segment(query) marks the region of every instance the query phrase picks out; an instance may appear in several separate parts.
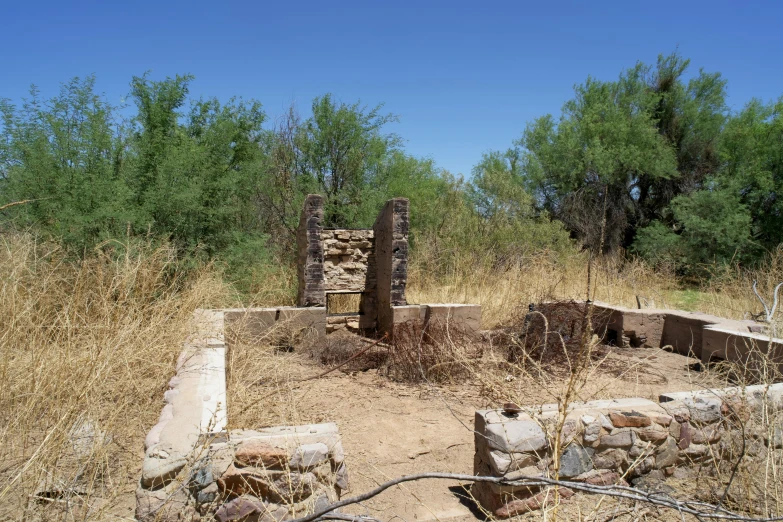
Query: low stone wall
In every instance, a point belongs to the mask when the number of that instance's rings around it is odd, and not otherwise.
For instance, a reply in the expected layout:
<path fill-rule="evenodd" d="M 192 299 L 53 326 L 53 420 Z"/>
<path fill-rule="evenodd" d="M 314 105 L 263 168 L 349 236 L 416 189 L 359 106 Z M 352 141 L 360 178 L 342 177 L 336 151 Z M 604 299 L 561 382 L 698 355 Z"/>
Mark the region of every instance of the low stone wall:
<path fill-rule="evenodd" d="M 764 325 L 751 321 L 732 320 L 698 312 L 662 309 L 632 309 L 600 302 L 594 302 L 593 325 L 596 333 L 604 337 L 605 341 L 624 347 L 659 347 L 670 346 L 679 353 L 696 357 L 706 364 L 716 359 L 746 362 L 754 350 L 769 355 L 769 361 L 777 364 L 779 371 L 783 372 L 783 339 L 772 338 L 764 332 Z M 584 308 L 583 302 L 538 303 L 534 308 L 548 318 L 550 331 L 561 331 L 564 327 L 579 330 Z M 579 323 L 574 325 L 563 322 Z"/>
<path fill-rule="evenodd" d="M 193 448 L 180 472 L 159 476 L 153 480 L 143 478 L 137 494 L 136 518 L 140 521 L 199 520 L 202 516 L 222 522 L 237 520 L 264 519 L 283 521 L 312 512 L 336 501 L 342 493 L 348 489 L 348 479 L 340 437 L 336 424 L 329 423 L 291 427 L 279 427 L 256 430 L 233 430 Z"/>
<path fill-rule="evenodd" d="M 136 519 L 141 522 L 197 521 L 205 517 L 223 522 L 235 520 L 286 520 L 296 518 L 335 501 L 349 486 L 341 440 L 336 424 L 331 423 L 299 426 L 227 431 L 226 366 L 225 328 L 237 326 L 247 329 L 243 334 L 266 334 L 278 321 L 288 321 L 306 330 L 315 327 L 321 332 L 325 327 L 325 308 L 283 308 L 278 309 L 221 310 L 198 310 L 194 315 L 194 333 L 186 340 L 173 377 L 164 396 L 164 406 L 158 422 L 147 435 L 141 476 L 136 492 Z"/>
<path fill-rule="evenodd" d="M 470 332 L 478 332 L 481 327 L 481 305 L 473 304 L 427 304 L 392 306 L 392 321 L 395 326 L 407 323 L 418 323 L 425 326 L 432 322 L 437 322 L 443 325 L 449 325 Z"/>
<path fill-rule="evenodd" d="M 783 411 L 783 384 L 767 386 L 663 394 L 659 404 L 638 398 L 597 401 L 570 405 L 562 431 L 559 479 L 601 485 L 620 484 L 642 478 L 660 480 L 677 473 L 686 474 L 696 468 L 714 468 L 723 458 L 736 458 L 743 443 L 749 455 L 764 455 L 771 450 L 780 450 L 783 446 L 780 417 L 770 420 L 770 413 Z M 553 476 L 553 451 L 558 411 L 556 403 L 533 408 L 529 413 L 510 414 L 500 410 L 476 411 L 474 473 L 479 476 L 522 477 Z M 474 483 L 472 493 L 479 503 L 496 517 L 505 518 L 539 508 L 553 499 L 553 494 L 530 487 Z M 573 494 L 565 487 L 563 497 Z M 742 442 L 742 424 L 746 440 Z"/>
<path fill-rule="evenodd" d="M 224 313 L 226 332 L 232 342 L 237 339 L 241 339 L 247 342 L 262 342 L 277 329 L 282 334 L 313 338 L 321 338 L 327 334 L 327 315 L 325 307 L 271 307 L 267 308 L 245 308 L 223 309 L 219 311 Z"/>

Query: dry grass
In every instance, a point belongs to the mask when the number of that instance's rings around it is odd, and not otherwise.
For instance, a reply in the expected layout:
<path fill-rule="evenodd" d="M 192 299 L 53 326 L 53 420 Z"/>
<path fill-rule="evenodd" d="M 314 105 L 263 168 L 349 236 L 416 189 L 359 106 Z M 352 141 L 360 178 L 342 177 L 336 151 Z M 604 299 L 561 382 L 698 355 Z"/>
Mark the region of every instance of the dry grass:
<path fill-rule="evenodd" d="M 71 262 L 52 245 L 39 245 L 27 236 L 6 236 L 0 239 L 0 370 L 4 386 L 0 387 L 0 485 L 0 519 L 51 520 L 107 520 L 132 517 L 133 495 L 140 469 L 143 436 L 156 421 L 162 405 L 162 395 L 186 334 L 193 310 L 226 297 L 223 285 L 206 271 L 187 282 L 178 280 L 173 254 L 168 249 L 109 244 L 85 262 Z"/>
<path fill-rule="evenodd" d="M 588 258 L 585 253 L 565 257 L 545 252 L 512 262 L 499 263 L 490 251 L 482 256 L 449 253 L 448 259 L 442 259 L 424 246 L 413 254 L 410 265 L 407 294 L 409 303 L 477 303 L 482 305 L 482 322 L 485 328 L 508 324 L 512 312 L 522 306 L 547 300 L 585 300 Z M 712 276 L 704 280 L 699 288 L 685 288 L 670 271 L 654 270 L 638 260 L 627 260 L 619 256 L 600 259 L 594 264 L 594 287 L 591 292 L 595 300 L 636 309 L 638 296 L 644 299 L 649 307 L 694 310 L 734 319 L 747 318 L 747 312 L 760 312 L 761 306 L 751 290 L 753 280 L 758 279 L 760 292 L 771 304 L 774 286 L 783 280 L 783 247 L 768 255 L 764 263 L 753 271 L 734 267 L 712 267 Z"/>
<path fill-rule="evenodd" d="M 51 244 L 38 244 L 24 235 L 6 235 L 0 238 L 0 372 L 3 382 L 0 392 L 0 519 L 51 520 L 126 520 L 131 518 L 141 462 L 143 438 L 159 415 L 164 391 L 189 328 L 193 310 L 235 304 L 236 296 L 215 270 L 207 268 L 190 273 L 186 281 L 179 278 L 176 258 L 169 249 L 108 243 L 83 262 L 72 261 Z M 412 257 L 408 296 L 411 302 L 477 302 L 483 305 L 485 327 L 512 323 L 517 306 L 552 298 L 585 298 L 585 259 L 578 256 L 564 259 L 543 254 L 514 265 L 496 265 L 490 255 L 480 259 L 453 256 L 438 275 L 429 271 L 426 250 Z M 255 426 L 281 418 L 291 423 L 313 420 L 313 413 L 288 409 L 299 379 L 314 372 L 295 363 L 297 355 L 279 352 L 271 343 L 256 339 L 236 344 L 229 365 L 229 383 L 244 383 L 244 390 L 232 384 L 235 404 L 245 404 L 243 411 L 231 410 L 233 426 Z M 675 307 L 682 292 L 673 275 L 657 273 L 638 263 L 606 259 L 597 265 L 597 299 L 634 307 L 636 294 L 655 299 L 656 305 Z M 760 309 L 749 289 L 754 277 L 766 293 L 783 275 L 783 254 L 778 250 L 758 274 L 725 270 L 706 283 L 698 295 L 704 311 L 732 317 L 742 317 L 745 311 Z M 487 371 L 475 371 L 470 377 L 484 386 L 486 397 L 523 401 L 531 382 L 542 382 L 549 373 L 543 371 L 528 378 L 514 372 L 502 351 L 490 350 L 484 357 Z M 291 280 L 274 278 L 258 283 L 258 293 L 246 303 L 265 304 L 289 294 Z M 603 390 L 588 386 L 579 399 L 601 395 Z M 460 371 L 477 365 L 467 355 L 459 361 Z M 274 388 L 275 400 L 258 392 Z M 469 353 L 460 346 L 455 353 Z M 507 378 L 515 379 L 511 390 Z"/>

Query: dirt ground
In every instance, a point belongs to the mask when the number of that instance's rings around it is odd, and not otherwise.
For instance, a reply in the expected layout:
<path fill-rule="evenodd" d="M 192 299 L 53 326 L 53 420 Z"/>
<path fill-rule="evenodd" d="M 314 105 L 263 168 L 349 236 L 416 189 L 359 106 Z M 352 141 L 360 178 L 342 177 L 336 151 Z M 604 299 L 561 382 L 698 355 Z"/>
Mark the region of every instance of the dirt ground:
<path fill-rule="evenodd" d="M 229 403 L 233 427 L 253 428 L 266 425 L 329 422 L 336 422 L 341 432 L 351 480 L 351 496 L 362 493 L 387 480 L 404 475 L 428 471 L 472 473 L 474 446 L 472 429 L 475 410 L 497 407 L 502 403 L 503 389 L 488 395 L 484 386 L 471 380 L 451 385 L 412 384 L 393 382 L 376 370 L 345 373 L 338 370 L 316 378 L 326 368 L 300 354 L 277 354 L 278 379 L 261 380 L 253 387 L 244 387 L 242 396 Z M 692 370 L 696 360 L 655 348 L 611 348 L 596 362 L 580 395 L 579 400 L 627 397 L 641 397 L 657 400 L 659 393 L 695 389 L 714 384 L 714 375 Z M 345 510 L 352 513 L 368 515 L 384 521 L 473 520 L 483 517 L 466 498 L 458 483 L 444 480 L 426 480 L 397 486 L 370 500 Z M 509 376 L 499 380 L 507 386 L 507 396 L 524 406 L 554 402 L 560 388 L 555 381 L 549 388 Z M 562 508 L 566 519 L 582 519 L 594 510 L 619 509 L 614 502 L 578 495 L 579 499 Z M 631 519 L 640 514 L 625 507 Z M 546 516 L 538 511 L 527 516 L 534 518 Z M 283 385 L 278 381 L 282 373 L 287 379 Z"/>

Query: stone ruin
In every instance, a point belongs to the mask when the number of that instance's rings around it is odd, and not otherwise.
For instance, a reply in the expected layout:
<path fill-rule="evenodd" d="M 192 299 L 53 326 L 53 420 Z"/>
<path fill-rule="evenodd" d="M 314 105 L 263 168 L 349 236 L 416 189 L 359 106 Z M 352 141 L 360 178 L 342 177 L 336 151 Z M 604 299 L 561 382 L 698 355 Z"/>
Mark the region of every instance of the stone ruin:
<path fill-rule="evenodd" d="M 406 299 L 408 251 L 408 200 L 399 198 L 386 202 L 372 229 L 331 229 L 323 227 L 323 197 L 316 195 L 307 196 L 297 232 L 298 258 L 298 306 L 196 311 L 193 334 L 186 340 L 174 375 L 164 396 L 164 404 L 159 420 L 147 435 L 141 478 L 136 493 L 136 517 L 140 522 L 194 520 L 210 515 L 220 522 L 265 516 L 278 521 L 295 518 L 336 501 L 349 485 L 340 434 L 334 423 L 227 431 L 226 363 L 227 339 L 226 330 L 242 329 L 242 335 L 259 338 L 280 325 L 319 338 L 345 328 L 366 334 L 392 337 L 396 325 L 412 322 L 446 321 L 469 332 L 479 331 L 481 310 L 478 305 L 450 304 L 409 304 Z M 358 314 L 329 313 L 329 295 L 349 293 L 361 295 Z"/>
<path fill-rule="evenodd" d="M 193 333 L 186 339 L 158 421 L 146 437 L 142 473 L 136 493 L 136 517 L 140 522 L 197 520 L 210 516 L 221 522 L 249 519 L 283 520 L 296 518 L 334 502 L 349 489 L 348 473 L 339 430 L 334 423 L 239 430 L 227 430 L 226 363 L 227 331 L 240 326 L 246 334 L 262 336 L 280 323 L 320 337 L 337 330 L 350 329 L 366 334 L 393 336 L 395 328 L 404 323 L 443 320 L 470 331 L 479 331 L 481 311 L 479 305 L 409 304 L 406 299 L 408 238 L 408 200 L 398 198 L 387 202 L 371 230 L 328 229 L 323 227 L 323 198 L 311 195 L 305 203 L 297 236 L 299 251 L 299 288 L 296 307 L 196 310 Z M 747 452 L 754 457 L 783 448 L 783 432 L 778 412 L 783 411 L 783 384 L 661 394 L 658 403 L 640 397 L 569 404 L 561 433 L 560 479 L 596 485 L 624 484 L 627 479 L 643 477 L 658 479 L 719 465 L 722 459 L 736 458 L 740 425 L 750 435 Z M 667 310 L 633 310 L 597 303 L 600 312 L 596 331 L 608 341 L 628 347 L 666 345 L 708 361 L 718 358 L 729 360 L 747 358 L 750 343 L 781 356 L 783 341 L 762 335 L 753 325 L 699 314 Z M 552 476 L 558 407 L 557 403 L 516 410 L 501 409 L 476 411 L 474 475 L 507 478 Z M 476 483 L 470 491 L 483 510 L 503 519 L 546 506 L 554 499 L 551 488 Z M 360 294 L 360 308 L 357 314 L 330 314 L 329 295 L 344 293 Z M 558 489 L 561 500 L 574 494 L 568 487 Z M 559 329 L 558 317 L 549 316 L 550 329 Z M 547 303 L 536 307 L 547 315 Z"/>
<path fill-rule="evenodd" d="M 297 307 L 246 308 L 226 310 L 226 321 L 231 324 L 241 324 L 244 333 L 258 338 L 278 324 L 286 324 L 317 338 L 341 330 L 347 330 L 368 335 L 393 337 L 395 328 L 402 324 L 417 323 L 426 325 L 433 321 L 447 322 L 453 327 L 469 332 L 480 331 L 481 307 L 476 304 L 410 304 L 406 297 L 408 264 L 409 220 L 409 203 L 407 199 L 397 198 L 387 201 L 371 229 L 341 229 L 324 227 L 324 198 L 319 195 L 309 195 L 305 200 L 297 233 L 298 262 L 297 266 L 298 280 Z M 359 310 L 351 313 L 334 313 L 329 306 L 330 297 L 344 294 L 359 295 Z"/>

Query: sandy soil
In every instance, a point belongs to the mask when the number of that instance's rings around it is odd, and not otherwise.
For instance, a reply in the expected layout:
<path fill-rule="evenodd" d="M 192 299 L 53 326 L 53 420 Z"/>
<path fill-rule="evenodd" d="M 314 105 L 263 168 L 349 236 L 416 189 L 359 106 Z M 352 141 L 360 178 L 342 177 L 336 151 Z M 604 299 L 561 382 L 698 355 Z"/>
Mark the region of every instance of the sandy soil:
<path fill-rule="evenodd" d="M 265 397 L 266 407 L 260 407 L 261 401 L 237 417 L 248 428 L 266 425 L 317 422 L 337 422 L 341 432 L 352 483 L 351 495 L 362 493 L 387 480 L 407 474 L 428 471 L 472 473 L 474 452 L 472 428 L 475 409 L 498 407 L 498 390 L 494 390 L 495 401 L 489 399 L 481 386 L 471 382 L 441 386 L 395 383 L 374 370 L 350 373 L 333 372 L 325 376 L 302 382 L 293 381 L 321 374 L 325 368 L 301 356 L 286 354 L 275 356 L 280 358 L 277 368 L 291 378 L 286 386 L 258 384 L 255 397 Z M 579 398 L 585 400 L 615 397 L 640 397 L 655 399 L 662 392 L 696 389 L 710 384 L 711 374 L 691 371 L 692 359 L 658 349 L 624 349 L 612 348 L 593 370 Z M 472 512 L 456 482 L 429 480 L 396 487 L 348 511 L 384 520 L 475 520 L 478 513 Z M 524 406 L 553 402 L 559 388 L 557 381 L 547 389 L 519 378 L 505 380 L 509 397 L 513 397 Z M 576 501 L 567 511 L 590 512 L 598 499 L 585 497 Z M 247 394 L 232 404 L 238 409 L 254 402 Z M 275 396 L 268 396 L 271 388 Z"/>

